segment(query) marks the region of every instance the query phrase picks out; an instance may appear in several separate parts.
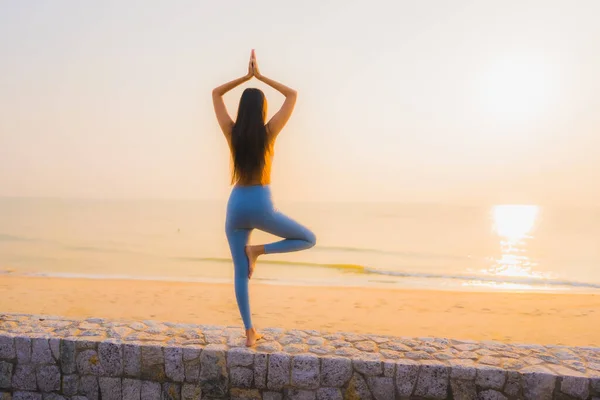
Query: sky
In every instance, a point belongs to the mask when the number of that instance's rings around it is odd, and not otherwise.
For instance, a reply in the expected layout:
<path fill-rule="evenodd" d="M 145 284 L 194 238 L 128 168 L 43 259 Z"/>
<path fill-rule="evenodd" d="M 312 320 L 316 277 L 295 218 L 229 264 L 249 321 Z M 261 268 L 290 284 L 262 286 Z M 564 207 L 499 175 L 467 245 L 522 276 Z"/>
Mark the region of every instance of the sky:
<path fill-rule="evenodd" d="M 329 0 L 288 2 L 275 0 L 239 1 L 129 0 L 0 1 L 0 196 L 32 197 L 225 199 L 229 192 L 229 152 L 213 113 L 211 89 L 246 73 L 250 49 L 255 48 L 261 73 L 298 90 L 297 109 L 277 141 L 272 185 L 278 199 L 304 201 L 364 201 L 600 205 L 600 1 L 592 0 L 485 0 L 369 1 Z M 272 116 L 284 98 L 255 79 L 225 95 L 233 119 L 242 89 L 251 86 L 265 90 Z"/>

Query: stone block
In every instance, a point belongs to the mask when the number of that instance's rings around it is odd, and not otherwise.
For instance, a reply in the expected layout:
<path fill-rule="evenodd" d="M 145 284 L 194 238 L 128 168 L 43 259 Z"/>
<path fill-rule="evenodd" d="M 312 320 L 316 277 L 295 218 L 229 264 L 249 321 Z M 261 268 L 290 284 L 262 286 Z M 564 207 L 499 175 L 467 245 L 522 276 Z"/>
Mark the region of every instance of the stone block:
<path fill-rule="evenodd" d="M 339 357 L 324 357 L 321 361 L 321 385 L 325 387 L 331 387 L 338 388 L 347 384 L 351 378 L 353 373 L 352 366 L 352 362 L 349 358 Z"/>
<path fill-rule="evenodd" d="M 72 374 L 74 375 L 62 375 L 62 393 L 67 396 L 73 396 L 79 394 L 79 376 Z"/>
<path fill-rule="evenodd" d="M 88 398 L 88 400 L 99 400 L 99 390 L 98 377 L 94 376 L 88 376 L 84 376 L 80 377 L 79 384 L 79 394 L 84 396 Z"/>
<path fill-rule="evenodd" d="M 197 384 L 189 384 L 187 383 L 182 385 L 182 400 L 201 400 L 202 396 L 201 386 Z"/>
<path fill-rule="evenodd" d="M 284 391 L 284 400 L 316 400 L 316 392 L 312 391 L 295 388 L 285 388 Z"/>
<path fill-rule="evenodd" d="M 199 381 L 202 388 L 203 396 L 210 397 L 222 397 L 227 395 L 229 384 L 229 380 L 226 363 L 226 346 L 217 344 L 210 344 L 204 348 L 200 356 L 200 372 Z"/>
<path fill-rule="evenodd" d="M 79 353 L 76 358 L 77 367 L 77 371 L 79 375 L 93 375 L 98 376 L 103 375 L 103 370 L 96 350 L 88 349 L 89 350 L 84 350 Z"/>
<path fill-rule="evenodd" d="M 49 392 L 56 391 L 60 390 L 60 377 L 61 377 L 59 368 L 55 365 L 43 365 L 38 367 L 36 373 L 37 385 L 39 389 L 44 392 Z"/>
<path fill-rule="evenodd" d="M 249 367 L 253 366 L 255 353 L 249 350 L 242 348 L 234 348 L 230 349 L 227 355 L 227 363 L 228 367 Z"/>
<path fill-rule="evenodd" d="M 0 359 L 5 360 L 12 360 L 16 357 L 15 342 L 13 337 L 4 336 L 0 336 Z"/>
<path fill-rule="evenodd" d="M 183 360 L 183 351 L 181 348 L 171 347 L 164 348 L 165 368 L 166 377 L 175 382 L 183 382 L 185 379 L 185 372 Z"/>
<path fill-rule="evenodd" d="M 162 395 L 162 389 L 160 383 L 149 381 L 142 381 L 141 388 L 141 400 L 161 400 L 162 398 L 161 393 Z"/>
<path fill-rule="evenodd" d="M 126 344 L 122 346 L 123 358 L 123 372 L 125 376 L 132 378 L 141 378 L 141 347 L 137 345 Z"/>
<path fill-rule="evenodd" d="M 122 382 L 121 378 L 113 377 L 99 377 L 99 383 L 100 391 L 102 400 L 122 400 Z"/>
<path fill-rule="evenodd" d="M 482 389 L 494 389 L 499 390 L 503 388 L 505 384 L 506 380 L 506 371 L 502 369 L 498 368 L 484 366 L 480 366 L 477 370 L 475 383 Z"/>
<path fill-rule="evenodd" d="M 147 346 L 145 345 L 141 347 L 141 376 L 143 379 L 158 382 L 164 381 L 166 377 L 164 366 L 164 356 L 162 347 L 156 346 Z"/>
<path fill-rule="evenodd" d="M 354 371 L 354 373 L 348 384 L 345 389 L 344 394 L 344 399 L 351 399 L 372 400 L 373 398 L 371 395 L 369 388 L 364 378 L 358 373 Z"/>
<path fill-rule="evenodd" d="M 0 361 L 0 389 L 10 389 L 12 386 L 13 364 L 4 361 Z"/>
<path fill-rule="evenodd" d="M 430 399 L 446 399 L 448 391 L 449 381 L 449 370 L 447 366 L 431 364 L 432 365 L 422 365 L 420 371 L 417 381 L 417 383 L 414 394 L 417 396 L 424 397 Z"/>
<path fill-rule="evenodd" d="M 232 367 L 229 371 L 229 377 L 232 387 L 239 388 L 252 388 L 253 381 L 254 377 L 254 371 L 248 368 L 242 367 Z"/>
<path fill-rule="evenodd" d="M 41 393 L 22 391 L 15 391 L 12 396 L 12 400 L 43 400 L 42 394 Z"/>
<path fill-rule="evenodd" d="M 183 348 L 183 359 L 184 367 L 185 381 L 189 383 L 198 383 L 199 379 L 200 367 L 200 359 L 201 349 L 189 348 Z"/>
<path fill-rule="evenodd" d="M 543 367 L 537 366 L 532 367 L 527 367 L 522 373 L 522 387 L 525 400 L 548 400 L 552 399 L 556 381 L 556 376 L 552 374 L 548 370 Z"/>
<path fill-rule="evenodd" d="M 98 345 L 98 353 L 101 367 L 105 375 L 115 377 L 123 375 L 123 350 L 120 344 L 103 342 Z"/>
<path fill-rule="evenodd" d="M 291 384 L 294 387 L 302 389 L 316 389 L 319 387 L 320 375 L 319 357 L 312 355 L 298 355 L 293 357 L 292 361 Z"/>
<path fill-rule="evenodd" d="M 590 384 L 589 378 L 584 377 L 566 376 L 562 378 L 560 388 L 561 392 L 576 398 L 576 399 L 587 400 L 590 394 L 589 388 Z"/>
<path fill-rule="evenodd" d="M 270 390 L 281 390 L 290 383 L 291 357 L 289 354 L 283 353 L 271 353 L 268 358 L 268 363 L 267 386 Z"/>
<path fill-rule="evenodd" d="M 31 362 L 35 364 L 47 364 L 56 363 L 52 355 L 48 339 L 34 338 L 32 341 L 32 351 Z"/>
<path fill-rule="evenodd" d="M 167 382 L 162 384 L 162 400 L 181 400 L 181 385 L 177 383 L 171 383 Z"/>
<path fill-rule="evenodd" d="M 77 369 L 76 358 L 76 345 L 74 341 L 68 340 L 62 340 L 60 348 L 60 364 L 61 370 L 63 374 L 71 374 L 75 373 Z"/>
<path fill-rule="evenodd" d="M 141 400 L 141 389 L 142 381 L 137 379 L 123 378 L 122 381 L 122 396 L 123 400 Z"/>
<path fill-rule="evenodd" d="M 265 389 L 267 386 L 267 375 L 268 355 L 263 353 L 255 354 L 254 361 L 254 384 L 256 388 L 261 389 Z"/>
<path fill-rule="evenodd" d="M 27 364 L 31 362 L 31 339 L 26 337 L 15 337 L 15 343 L 17 362 L 20 364 Z"/>
<path fill-rule="evenodd" d="M 15 389 L 25 391 L 34 391 L 37 389 L 36 380 L 35 366 L 31 364 L 24 365 L 17 365 L 14 371 L 12 379 L 12 388 Z"/>
<path fill-rule="evenodd" d="M 316 399 L 319 400 L 343 400 L 343 396 L 340 388 L 332 388 L 326 387 L 328 388 L 321 388 L 317 390 L 316 395 Z"/>
<path fill-rule="evenodd" d="M 401 360 L 403 361 L 396 366 L 396 389 L 399 396 L 410 396 L 414 391 L 417 381 L 420 364 L 417 362 L 409 360 Z"/>
<path fill-rule="evenodd" d="M 395 398 L 395 387 L 393 378 L 385 377 L 367 377 L 367 382 L 371 392 L 372 396 L 377 400 L 387 400 Z"/>

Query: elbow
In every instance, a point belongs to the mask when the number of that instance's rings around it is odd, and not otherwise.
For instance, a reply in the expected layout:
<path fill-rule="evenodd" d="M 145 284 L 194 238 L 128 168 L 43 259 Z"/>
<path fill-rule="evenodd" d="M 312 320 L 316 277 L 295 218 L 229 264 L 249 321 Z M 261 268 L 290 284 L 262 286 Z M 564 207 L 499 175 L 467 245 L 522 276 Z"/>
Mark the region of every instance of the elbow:
<path fill-rule="evenodd" d="M 291 89 L 289 93 L 288 93 L 286 97 L 291 97 L 295 99 L 296 97 L 297 99 L 297 91 L 292 89 Z"/>
<path fill-rule="evenodd" d="M 212 90 L 212 96 L 213 98 L 217 97 L 221 97 L 221 92 L 220 94 L 218 88 L 216 88 Z"/>

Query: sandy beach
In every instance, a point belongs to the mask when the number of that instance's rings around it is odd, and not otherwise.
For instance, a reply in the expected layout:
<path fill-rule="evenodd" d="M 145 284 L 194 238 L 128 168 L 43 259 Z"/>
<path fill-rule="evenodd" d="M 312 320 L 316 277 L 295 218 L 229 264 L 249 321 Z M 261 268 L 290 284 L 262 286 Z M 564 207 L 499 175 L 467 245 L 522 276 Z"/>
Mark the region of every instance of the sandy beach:
<path fill-rule="evenodd" d="M 600 346 L 600 295 L 580 294 L 508 293 L 483 293 L 361 288 L 345 288 L 301 287 L 254 284 L 250 287 L 255 326 L 312 329 L 420 337 L 428 336 L 480 340 L 495 340 L 513 343 L 558 344 L 577 346 Z M 223 284 L 111 280 L 72 279 L 4 276 L 0 280 L 0 311 L 7 313 L 26 313 L 68 316 L 170 321 L 190 323 L 242 326 L 231 285 Z"/>

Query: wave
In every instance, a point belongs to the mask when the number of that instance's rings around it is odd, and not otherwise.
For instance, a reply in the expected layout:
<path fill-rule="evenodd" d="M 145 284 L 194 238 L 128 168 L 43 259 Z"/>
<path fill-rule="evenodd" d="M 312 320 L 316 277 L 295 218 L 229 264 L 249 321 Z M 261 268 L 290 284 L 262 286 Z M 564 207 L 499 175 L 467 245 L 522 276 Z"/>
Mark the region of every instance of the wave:
<path fill-rule="evenodd" d="M 31 238 L 25 237 L 12 235 L 6 234 L 0 234 L 0 241 L 13 242 L 17 241 L 18 242 L 29 242 L 34 241 L 36 240 Z"/>
<path fill-rule="evenodd" d="M 333 251 L 347 252 L 366 253 L 393 255 L 411 258 L 430 259 L 437 259 L 441 258 L 458 260 L 463 259 L 470 259 L 470 256 L 464 256 L 448 254 L 424 253 L 420 252 L 400 251 L 385 250 L 372 248 L 353 247 L 335 246 L 323 246 L 317 245 L 312 251 L 320 251 L 324 252 Z"/>
<path fill-rule="evenodd" d="M 537 277 L 494 276 L 487 275 L 430 273 L 401 271 L 395 271 L 385 270 L 357 264 L 321 263 L 274 260 L 261 260 L 260 264 L 266 264 L 286 266 L 296 266 L 318 268 L 331 268 L 340 270 L 344 272 L 362 274 L 366 274 L 404 278 L 436 279 L 445 280 L 455 280 L 487 283 L 516 284 L 538 286 L 561 286 L 594 289 L 600 289 L 600 283 L 584 282 Z M 179 257 L 175 259 L 180 261 L 195 262 L 232 263 L 231 258 Z"/>

